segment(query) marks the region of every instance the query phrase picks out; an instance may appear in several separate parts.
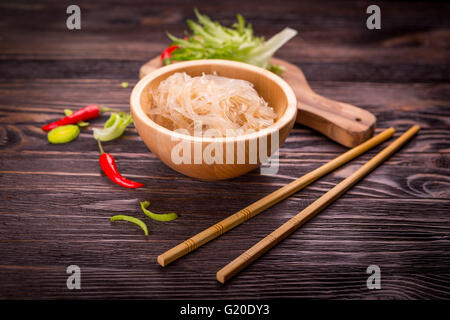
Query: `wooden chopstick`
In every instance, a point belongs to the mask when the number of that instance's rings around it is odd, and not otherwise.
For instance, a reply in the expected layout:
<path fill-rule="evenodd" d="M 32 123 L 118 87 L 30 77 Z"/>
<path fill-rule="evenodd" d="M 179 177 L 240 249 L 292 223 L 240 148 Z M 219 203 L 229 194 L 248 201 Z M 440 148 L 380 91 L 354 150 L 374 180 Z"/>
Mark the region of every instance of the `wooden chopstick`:
<path fill-rule="evenodd" d="M 288 236 L 306 222 L 312 218 L 325 208 L 349 189 L 392 155 L 396 151 L 401 147 L 419 131 L 420 127 L 416 125 L 412 127 L 391 144 L 380 152 L 356 171 L 338 184 L 314 202 L 274 231 L 253 246 L 217 272 L 216 277 L 219 282 L 224 283 L 258 258 Z"/>
<path fill-rule="evenodd" d="M 223 220 L 192 237 L 160 255 L 157 259 L 158 263 L 163 267 L 203 245 L 235 227 L 244 222 L 277 203 L 295 193 L 318 179 L 379 144 L 392 136 L 395 132 L 394 128 L 389 128 L 356 147 L 346 152 L 329 162 L 283 187 L 273 192 Z"/>

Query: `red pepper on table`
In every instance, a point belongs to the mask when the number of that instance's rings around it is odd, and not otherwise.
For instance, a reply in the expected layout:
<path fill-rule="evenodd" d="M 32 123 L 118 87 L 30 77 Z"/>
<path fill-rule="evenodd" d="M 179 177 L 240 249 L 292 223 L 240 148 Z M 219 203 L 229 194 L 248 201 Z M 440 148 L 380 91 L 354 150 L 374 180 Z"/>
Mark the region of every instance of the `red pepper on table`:
<path fill-rule="evenodd" d="M 71 124 L 75 124 L 81 121 L 85 121 L 100 117 L 101 112 L 108 111 L 112 111 L 112 109 L 98 106 L 99 105 L 89 105 L 55 122 L 50 123 L 41 127 L 45 131 L 49 131 L 59 126 Z"/>
<path fill-rule="evenodd" d="M 115 161 L 114 157 L 109 153 L 105 153 L 103 149 L 99 140 L 98 142 L 101 154 L 99 159 L 100 165 L 103 171 L 109 179 L 117 184 L 127 188 L 138 188 L 144 186 L 144 184 L 133 181 L 126 178 L 121 175 L 118 170 Z"/>
<path fill-rule="evenodd" d="M 163 65 L 167 65 L 171 63 L 171 55 L 174 50 L 178 48 L 178 46 L 176 45 L 174 45 L 167 48 L 162 52 L 161 57 L 162 62 L 163 60 Z"/>

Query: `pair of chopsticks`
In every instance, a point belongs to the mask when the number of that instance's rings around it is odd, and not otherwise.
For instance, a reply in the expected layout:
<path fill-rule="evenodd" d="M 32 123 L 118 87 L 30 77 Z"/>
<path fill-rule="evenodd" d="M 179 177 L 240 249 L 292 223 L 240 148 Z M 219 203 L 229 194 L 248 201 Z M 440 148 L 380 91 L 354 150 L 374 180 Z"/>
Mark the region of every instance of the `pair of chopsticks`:
<path fill-rule="evenodd" d="M 163 267 L 212 240 L 242 223 L 307 186 L 318 179 L 374 147 L 392 136 L 395 132 L 395 128 L 389 128 L 358 146 L 346 152 L 329 162 L 270 194 L 183 242 L 162 254 L 157 259 L 158 263 Z M 296 215 L 217 272 L 217 280 L 223 284 L 230 279 L 305 223 L 316 215 L 381 164 L 415 135 L 420 129 L 419 125 L 415 125 L 353 173 Z"/>

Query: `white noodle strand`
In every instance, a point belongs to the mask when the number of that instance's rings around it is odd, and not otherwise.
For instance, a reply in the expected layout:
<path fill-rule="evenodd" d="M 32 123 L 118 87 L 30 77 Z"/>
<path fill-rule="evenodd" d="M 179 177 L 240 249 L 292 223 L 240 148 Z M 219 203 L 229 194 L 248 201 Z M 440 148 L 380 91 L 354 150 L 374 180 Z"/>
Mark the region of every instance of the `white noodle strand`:
<path fill-rule="evenodd" d="M 195 121 L 200 121 L 204 130 L 215 129 L 223 136 L 230 132 L 226 129 L 231 129 L 237 131 L 241 129 L 241 133 L 245 133 L 257 131 L 267 127 L 274 123 L 277 114 L 258 93 L 250 82 L 244 80 L 234 79 L 213 75 L 202 74 L 202 76 L 192 77 L 184 73 L 175 73 L 160 83 L 156 90 L 151 91 L 151 104 L 148 110 L 148 115 L 157 123 L 171 130 L 186 129 L 193 135 Z"/>

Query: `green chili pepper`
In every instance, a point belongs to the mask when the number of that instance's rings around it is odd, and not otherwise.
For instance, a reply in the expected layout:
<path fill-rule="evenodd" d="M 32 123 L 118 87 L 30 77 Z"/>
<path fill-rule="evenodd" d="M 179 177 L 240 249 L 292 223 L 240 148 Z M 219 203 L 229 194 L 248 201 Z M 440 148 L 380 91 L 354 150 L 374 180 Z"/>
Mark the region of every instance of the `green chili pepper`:
<path fill-rule="evenodd" d="M 177 219 L 178 215 L 176 213 L 158 214 L 152 212 L 147 209 L 146 209 L 150 204 L 150 202 L 148 201 L 142 201 L 144 202 L 140 202 L 141 208 L 145 215 L 146 215 L 150 218 L 159 221 L 171 221 Z"/>
<path fill-rule="evenodd" d="M 79 127 L 76 125 L 69 124 L 71 125 L 65 125 L 57 127 L 48 132 L 48 141 L 53 144 L 57 144 L 66 143 L 71 141 L 77 138 L 80 132 Z"/>
<path fill-rule="evenodd" d="M 95 128 L 93 130 L 93 135 L 96 140 L 105 141 L 110 141 L 115 139 L 121 136 L 124 132 L 127 126 L 133 122 L 131 115 L 132 114 L 120 112 L 122 113 L 111 113 L 110 117 L 105 124 L 103 129 Z"/>
<path fill-rule="evenodd" d="M 80 127 L 85 127 L 89 125 L 89 122 L 88 122 L 81 121 L 76 124 Z M 64 112 L 66 116 L 70 116 L 73 112 L 69 109 L 64 109 Z"/>
<path fill-rule="evenodd" d="M 141 227 L 144 232 L 145 235 L 148 236 L 148 230 L 146 224 L 141 220 L 137 218 L 125 215 L 116 215 L 112 217 L 111 216 L 110 221 L 126 221 L 134 223 Z"/>

